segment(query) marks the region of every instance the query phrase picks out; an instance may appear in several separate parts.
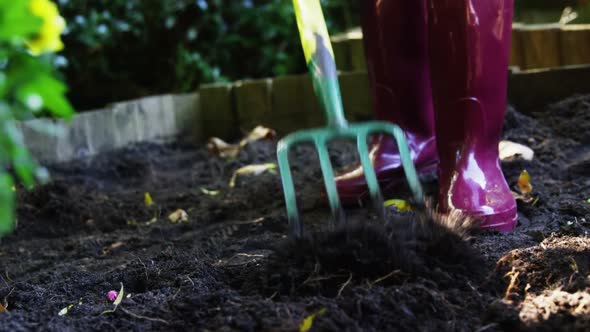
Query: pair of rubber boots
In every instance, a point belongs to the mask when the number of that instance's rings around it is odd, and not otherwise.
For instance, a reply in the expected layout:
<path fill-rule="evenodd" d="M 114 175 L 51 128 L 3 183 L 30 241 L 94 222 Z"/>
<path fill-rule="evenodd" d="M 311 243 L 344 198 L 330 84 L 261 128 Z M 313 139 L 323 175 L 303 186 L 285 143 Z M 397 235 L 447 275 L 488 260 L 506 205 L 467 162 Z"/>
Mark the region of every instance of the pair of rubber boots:
<path fill-rule="evenodd" d="M 416 167 L 421 174 L 438 169 L 439 193 L 438 207 L 443 212 L 458 209 L 481 220 L 480 228 L 507 232 L 515 229 L 517 218 L 516 204 L 500 167 L 498 145 L 501 134 L 506 106 L 507 80 L 512 26 L 513 0 L 360 0 L 362 11 L 362 25 L 375 117 L 398 124 L 406 133 Z M 382 189 L 403 178 L 403 172 L 395 143 L 388 138 L 376 137 L 372 143 L 371 155 Z M 367 188 L 361 168 L 337 176 L 337 185 L 342 201 L 348 205 L 357 203 L 366 194 Z"/>

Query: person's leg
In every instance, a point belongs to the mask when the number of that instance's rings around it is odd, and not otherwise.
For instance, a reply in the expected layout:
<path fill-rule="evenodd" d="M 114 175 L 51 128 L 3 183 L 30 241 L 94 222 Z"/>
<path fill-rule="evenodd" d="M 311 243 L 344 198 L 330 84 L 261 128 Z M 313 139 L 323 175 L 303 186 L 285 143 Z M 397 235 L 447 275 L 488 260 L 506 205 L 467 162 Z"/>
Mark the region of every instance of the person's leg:
<path fill-rule="evenodd" d="M 508 66 L 513 10 L 513 0 L 428 0 L 429 38 L 437 143 L 440 159 L 439 172 L 439 207 L 444 211 L 459 209 L 470 215 L 482 218 L 481 228 L 509 231 L 515 227 L 517 215 L 516 204 L 502 172 L 498 156 L 498 144 L 501 134 L 506 106 Z"/>
<path fill-rule="evenodd" d="M 374 105 L 374 113 L 377 119 L 393 122 L 401 127 L 406 133 L 415 164 L 420 172 L 435 171 L 437 160 L 429 69 L 427 32 L 426 0 L 360 0 L 362 9 L 362 25 L 372 98 Z M 379 136 L 372 140 L 371 154 L 376 172 L 382 187 L 395 180 L 403 180 L 404 177 L 397 148 L 394 142 L 385 136 Z M 362 168 L 358 167 L 349 172 L 339 175 L 336 180 L 341 200 L 346 204 L 354 204 L 367 192 L 367 188 Z"/>

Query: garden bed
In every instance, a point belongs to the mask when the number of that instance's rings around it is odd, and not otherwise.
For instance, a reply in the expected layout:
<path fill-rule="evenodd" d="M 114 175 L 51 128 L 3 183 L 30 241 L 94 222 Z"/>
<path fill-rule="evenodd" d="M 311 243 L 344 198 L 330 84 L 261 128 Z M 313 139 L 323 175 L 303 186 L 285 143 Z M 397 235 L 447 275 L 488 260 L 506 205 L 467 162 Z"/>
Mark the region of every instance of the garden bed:
<path fill-rule="evenodd" d="M 523 168 L 531 174 L 534 195 L 540 197 L 535 204 L 519 204 L 520 226 L 511 234 L 482 233 L 470 238 L 458 230 L 450 230 L 426 219 L 417 227 L 409 227 L 409 215 L 389 211 L 390 226 L 381 227 L 365 209 L 347 211 L 349 228 L 327 233 L 329 215 L 323 203 L 318 160 L 307 146 L 295 150 L 293 161 L 307 231 L 313 236 L 299 242 L 289 241 L 279 176 L 271 172 L 238 178 L 235 189 L 227 185 L 234 171 L 244 165 L 274 162 L 276 141 L 261 141 L 250 144 L 233 161 L 210 155 L 206 148 L 193 146 L 180 140 L 166 145 L 144 143 L 95 157 L 51 166 L 54 182 L 29 192 L 19 189 L 18 230 L 0 242 L 0 303 L 8 309 L 0 313 L 0 330 L 137 330 L 160 329 L 215 330 L 297 330 L 309 315 L 317 314 L 312 325 L 316 330 L 422 330 L 477 331 L 557 329 L 586 330 L 590 329 L 590 240 L 587 236 L 590 223 L 590 96 L 574 97 L 528 116 L 509 109 L 506 118 L 504 138 L 530 146 L 535 152 L 535 160 L 504 162 L 503 169 L 512 187 Z M 349 144 L 331 150 L 336 166 L 341 167 L 355 159 Z M 106 292 L 119 289 L 122 282 L 126 293 L 116 312 L 101 314 L 114 307 Z M 167 217 L 177 209 L 185 209 L 189 221 L 173 223 Z M 433 194 L 436 183 L 425 178 L 427 191 Z M 145 203 L 145 193 L 149 191 L 154 203 L 148 208 Z M 408 198 L 403 187 L 397 198 Z"/>

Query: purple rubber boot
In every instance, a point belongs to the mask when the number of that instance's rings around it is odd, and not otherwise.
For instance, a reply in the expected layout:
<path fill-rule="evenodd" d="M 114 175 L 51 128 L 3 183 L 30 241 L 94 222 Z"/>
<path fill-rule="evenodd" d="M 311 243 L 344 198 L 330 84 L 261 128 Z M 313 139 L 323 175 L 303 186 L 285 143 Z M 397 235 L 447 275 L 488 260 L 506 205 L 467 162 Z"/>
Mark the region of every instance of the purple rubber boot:
<path fill-rule="evenodd" d="M 513 11 L 513 0 L 428 0 L 429 38 L 432 79 L 436 124 L 436 137 L 440 160 L 439 171 L 439 206 L 443 212 L 456 209 L 482 219 L 481 228 L 509 232 L 515 228 L 517 219 L 516 204 L 501 170 L 498 153 L 498 144 L 502 131 L 506 102 L 508 65 Z"/>
<path fill-rule="evenodd" d="M 428 57 L 427 20 L 426 0 L 360 0 L 362 11 L 362 25 L 374 112 L 377 119 L 396 123 L 406 132 L 414 163 L 420 173 L 435 172 L 437 163 L 436 141 L 434 137 L 434 119 Z M 382 189 L 387 193 L 388 185 L 398 181 L 405 181 L 397 148 L 393 140 L 386 136 L 377 136 L 372 141 L 371 158 Z M 348 205 L 358 204 L 366 196 L 368 190 L 361 166 L 357 166 L 350 171 L 339 175 L 336 179 L 338 191 L 343 204 Z"/>

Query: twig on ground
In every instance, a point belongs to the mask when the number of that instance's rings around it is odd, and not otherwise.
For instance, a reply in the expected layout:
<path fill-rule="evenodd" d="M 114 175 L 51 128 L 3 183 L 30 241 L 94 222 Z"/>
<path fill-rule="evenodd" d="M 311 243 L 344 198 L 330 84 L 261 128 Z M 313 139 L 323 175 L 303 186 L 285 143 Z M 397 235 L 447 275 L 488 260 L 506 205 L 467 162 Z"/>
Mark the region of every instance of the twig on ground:
<path fill-rule="evenodd" d="M 304 282 L 298 287 L 301 287 L 307 284 L 314 276 L 319 274 L 320 269 L 320 265 L 319 262 L 316 262 L 314 266 L 314 270 Z"/>
<path fill-rule="evenodd" d="M 328 280 L 345 276 L 345 275 L 336 274 L 334 275 L 319 276 L 315 278 L 309 278 L 305 281 L 303 282 L 301 286 L 304 286 L 310 283 L 318 282 Z"/>
<path fill-rule="evenodd" d="M 182 288 L 178 288 L 178 289 L 172 297 L 172 301 L 173 301 L 175 300 L 177 295 L 180 293 L 181 289 Z"/>
<path fill-rule="evenodd" d="M 295 326 L 295 322 L 292 314 L 290 310 L 289 311 L 289 307 L 285 304 L 284 306 L 288 317 L 291 324 L 291 326 Z"/>
<path fill-rule="evenodd" d="M 498 327 L 498 323 L 491 323 L 489 324 L 484 326 L 475 331 L 476 332 L 483 332 L 488 330 L 494 328 Z"/>
<path fill-rule="evenodd" d="M 350 272 L 348 280 L 342 285 L 338 292 L 337 297 L 340 297 L 345 288 L 349 285 L 352 280 L 353 275 Z"/>
<path fill-rule="evenodd" d="M 397 269 L 384 276 L 379 278 L 371 283 L 370 282 L 371 287 L 378 283 L 379 283 L 397 274 L 400 274 L 402 271 L 398 269 Z"/>
<path fill-rule="evenodd" d="M 186 277 L 188 280 L 192 285 L 193 286 L 195 286 L 195 284 L 193 280 L 191 279 L 189 275 L 186 275 Z"/>
<path fill-rule="evenodd" d="M 136 256 L 136 257 L 139 262 L 144 268 L 144 272 L 146 279 L 147 282 L 149 279 L 148 275 L 148 271 L 147 267 L 141 259 L 142 258 L 140 258 Z"/>
<path fill-rule="evenodd" d="M 278 291 L 275 291 L 270 297 L 265 300 L 270 301 L 272 301 L 277 294 L 278 296 Z"/>
<path fill-rule="evenodd" d="M 156 318 L 148 317 L 136 314 L 122 307 L 119 307 L 120 310 L 129 315 L 133 317 L 138 319 L 142 319 L 150 321 L 162 323 L 167 325 L 171 325 L 170 324 L 168 321 L 158 318 Z"/>

